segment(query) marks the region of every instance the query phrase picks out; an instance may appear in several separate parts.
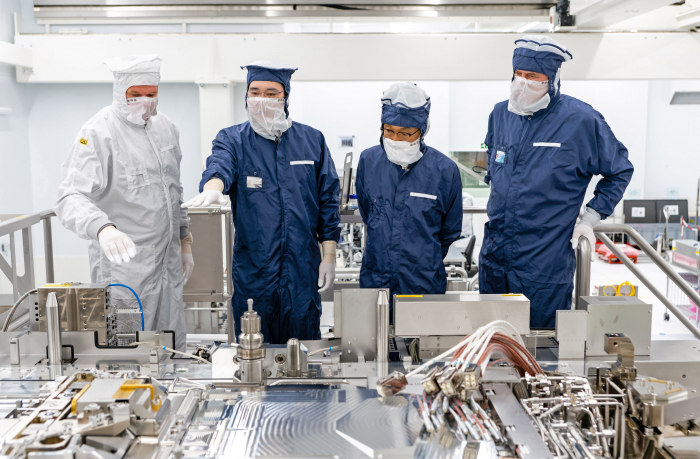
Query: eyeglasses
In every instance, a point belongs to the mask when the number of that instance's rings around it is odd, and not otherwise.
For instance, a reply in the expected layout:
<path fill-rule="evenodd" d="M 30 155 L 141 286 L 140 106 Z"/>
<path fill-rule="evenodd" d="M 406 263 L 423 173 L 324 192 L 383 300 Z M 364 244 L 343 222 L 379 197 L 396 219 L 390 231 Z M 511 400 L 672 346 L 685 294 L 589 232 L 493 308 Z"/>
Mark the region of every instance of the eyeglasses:
<path fill-rule="evenodd" d="M 248 97 L 253 97 L 276 98 L 280 98 L 284 97 L 284 92 L 276 90 L 271 90 L 261 91 L 256 89 L 252 89 L 248 91 Z"/>
<path fill-rule="evenodd" d="M 420 128 L 412 133 L 401 131 L 403 132 L 396 133 L 392 130 L 387 128 L 382 128 L 384 136 L 385 137 L 393 140 L 395 137 L 401 141 L 407 141 L 416 134 L 420 132 Z"/>

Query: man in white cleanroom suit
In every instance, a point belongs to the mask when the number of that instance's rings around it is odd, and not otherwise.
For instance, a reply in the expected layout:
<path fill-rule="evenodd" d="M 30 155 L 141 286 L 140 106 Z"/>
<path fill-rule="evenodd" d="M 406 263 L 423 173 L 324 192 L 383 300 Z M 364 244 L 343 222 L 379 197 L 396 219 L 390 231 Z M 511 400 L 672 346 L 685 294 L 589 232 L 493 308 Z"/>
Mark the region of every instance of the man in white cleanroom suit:
<path fill-rule="evenodd" d="M 112 104 L 102 109 L 81 128 L 61 169 L 62 179 L 55 208 L 59 222 L 82 238 L 90 240 L 89 251 L 92 283 L 126 284 L 139 296 L 143 309 L 143 329 L 148 330 L 172 330 L 175 334 L 176 348 L 186 351 L 186 330 L 183 305 L 183 286 L 191 274 L 194 264 L 191 253 L 191 238 L 187 209 L 181 209 L 182 191 L 180 180 L 180 160 L 179 131 L 167 117 L 156 110 L 161 59 L 154 55 L 133 55 L 104 61 L 114 76 Z M 111 287 L 111 299 L 120 309 L 139 308 L 135 295 L 124 287 Z"/>

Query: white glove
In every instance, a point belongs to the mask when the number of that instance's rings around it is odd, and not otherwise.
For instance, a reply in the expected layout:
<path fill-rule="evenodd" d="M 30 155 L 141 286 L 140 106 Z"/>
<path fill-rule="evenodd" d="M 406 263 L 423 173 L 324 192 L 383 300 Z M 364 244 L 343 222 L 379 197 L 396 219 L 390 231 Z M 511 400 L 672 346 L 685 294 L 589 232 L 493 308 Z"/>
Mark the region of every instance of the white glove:
<path fill-rule="evenodd" d="M 599 224 L 601 217 L 596 211 L 588 207 L 587 208 L 579 222 L 574 229 L 571 241 L 573 249 L 576 250 L 578 245 L 579 237 L 584 236 L 588 239 L 591 250 L 595 251 L 595 245 L 596 239 L 593 228 Z"/>
<path fill-rule="evenodd" d="M 107 226 L 98 234 L 98 240 L 105 254 L 110 262 L 120 264 L 121 262 L 128 263 L 131 258 L 135 258 L 136 254 L 136 248 L 132 240 L 125 234 L 118 230 L 113 226 Z"/>
<path fill-rule="evenodd" d="M 180 208 L 199 207 L 204 207 L 212 205 L 227 205 L 229 202 L 228 198 L 219 191 L 210 189 L 204 191 L 188 201 L 182 204 Z"/>
<path fill-rule="evenodd" d="M 325 292 L 329 290 L 333 287 L 335 276 L 335 264 L 322 262 L 319 266 L 318 292 L 321 293 Z"/>
<path fill-rule="evenodd" d="M 192 274 L 194 266 L 195 266 L 192 253 L 182 253 L 182 264 L 184 284 L 186 284 Z"/>

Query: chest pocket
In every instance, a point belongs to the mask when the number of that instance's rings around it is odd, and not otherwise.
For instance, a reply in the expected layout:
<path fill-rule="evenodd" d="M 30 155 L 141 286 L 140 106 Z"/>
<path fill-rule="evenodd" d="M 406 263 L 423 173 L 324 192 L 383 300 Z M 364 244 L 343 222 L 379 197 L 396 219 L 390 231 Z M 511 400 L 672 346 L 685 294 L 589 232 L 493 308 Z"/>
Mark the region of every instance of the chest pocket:
<path fill-rule="evenodd" d="M 509 150 L 507 145 L 497 145 L 494 150 L 490 158 L 490 162 L 489 167 L 495 170 L 502 167 L 513 159 L 510 157 Z"/>
<path fill-rule="evenodd" d="M 566 148 L 566 146 L 562 147 L 561 143 L 543 142 L 535 142 L 532 147 L 542 149 L 553 169 L 554 168 L 566 168 L 571 167 L 575 168 L 577 164 L 576 157 L 573 151 Z"/>
<path fill-rule="evenodd" d="M 367 223 L 369 228 L 377 228 L 381 223 L 384 219 L 385 214 L 385 210 L 384 201 L 380 198 L 373 198 L 371 202 L 371 206 L 370 213 Z"/>
<path fill-rule="evenodd" d="M 297 160 L 289 162 L 290 171 L 295 179 L 301 183 L 307 182 L 311 182 L 313 177 L 315 181 L 315 162 L 312 160 Z"/>
<path fill-rule="evenodd" d="M 125 170 L 127 182 L 127 186 L 129 190 L 133 190 L 150 185 L 150 183 L 146 167 L 145 165 L 140 165 L 138 166 L 127 166 Z"/>
<path fill-rule="evenodd" d="M 408 202 L 407 200 L 407 205 L 415 215 L 419 218 L 432 224 L 436 222 L 438 217 L 437 205 L 438 203 L 436 195 L 417 192 L 410 192 Z"/>
<path fill-rule="evenodd" d="M 244 175 L 244 179 L 242 182 L 245 192 L 251 193 L 258 192 L 263 192 L 267 186 L 267 180 L 263 173 L 259 170 L 255 169 L 247 169 Z"/>

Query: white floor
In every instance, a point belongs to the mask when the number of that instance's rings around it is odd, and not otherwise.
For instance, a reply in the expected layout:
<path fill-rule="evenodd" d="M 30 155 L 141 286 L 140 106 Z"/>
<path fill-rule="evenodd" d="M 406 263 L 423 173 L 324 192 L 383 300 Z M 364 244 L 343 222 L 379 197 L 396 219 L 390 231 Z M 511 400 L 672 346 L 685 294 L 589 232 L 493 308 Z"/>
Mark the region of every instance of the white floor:
<path fill-rule="evenodd" d="M 682 323 L 671 313 L 669 321 L 664 321 L 663 316 L 666 308 L 623 264 L 608 264 L 596 256 L 591 267 L 591 289 L 595 286 L 616 285 L 627 281 L 634 285 L 639 286 L 639 299 L 652 304 L 652 340 L 675 339 L 694 339 Z M 661 293 L 665 295 L 667 291 L 667 277 L 655 264 L 649 262 L 636 264 L 641 273 L 648 278 Z M 677 272 L 682 270 L 674 268 Z"/>

